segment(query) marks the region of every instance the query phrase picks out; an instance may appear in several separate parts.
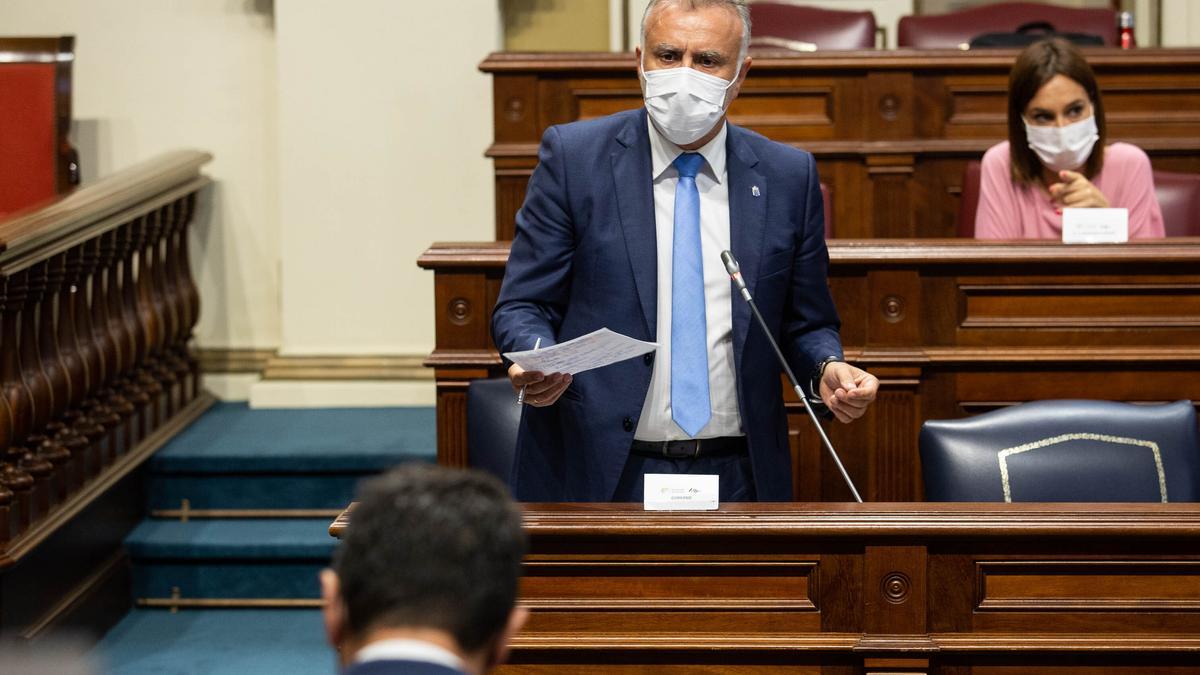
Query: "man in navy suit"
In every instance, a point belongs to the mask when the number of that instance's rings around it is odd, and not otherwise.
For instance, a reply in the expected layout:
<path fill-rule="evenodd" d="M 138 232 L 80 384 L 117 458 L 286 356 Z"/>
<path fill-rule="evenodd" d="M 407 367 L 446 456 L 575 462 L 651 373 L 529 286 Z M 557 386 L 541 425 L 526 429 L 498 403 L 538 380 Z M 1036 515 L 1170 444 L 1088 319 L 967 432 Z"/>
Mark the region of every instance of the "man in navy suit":
<path fill-rule="evenodd" d="M 345 675 L 480 675 L 504 660 L 509 640 L 527 619 L 527 609 L 515 607 L 521 563 L 527 545 L 518 510 L 502 483 L 485 473 L 413 463 L 368 481 L 363 487 L 332 568 L 321 573 L 324 621 L 329 642 L 337 649 Z"/>
<path fill-rule="evenodd" d="M 603 327 L 660 345 L 654 354 L 578 374 L 527 372 L 511 363 L 508 373 L 515 389 L 526 387 L 513 479 L 517 498 L 526 501 L 641 501 L 646 473 L 718 474 L 721 501 L 790 500 L 792 476 L 778 361 L 745 302 L 733 294 L 719 252 L 729 249 L 741 264 L 742 276 L 795 373 L 816 389 L 815 397 L 842 423 L 863 415 L 879 387 L 875 377 L 844 362 L 838 332 L 840 323 L 828 289 L 822 201 L 813 156 L 725 122 L 725 114 L 748 72 L 749 14 L 741 0 L 653 0 L 642 20 L 642 45 L 636 53 L 646 107 L 546 130 L 516 230 L 492 325 L 493 338 L 501 352 L 548 347 Z"/>

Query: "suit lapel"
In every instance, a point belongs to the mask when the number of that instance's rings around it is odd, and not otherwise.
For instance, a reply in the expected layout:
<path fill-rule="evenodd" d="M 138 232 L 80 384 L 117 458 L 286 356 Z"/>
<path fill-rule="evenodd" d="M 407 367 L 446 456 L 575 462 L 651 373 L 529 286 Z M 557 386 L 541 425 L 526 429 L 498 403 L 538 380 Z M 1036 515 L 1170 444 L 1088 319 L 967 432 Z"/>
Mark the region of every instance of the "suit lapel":
<path fill-rule="evenodd" d="M 765 231 L 766 201 L 769 197 L 769 187 L 764 176 L 755 169 L 759 159 L 742 138 L 742 130 L 730 124 L 727 143 L 727 172 L 729 183 L 729 195 L 731 251 L 740 264 L 742 276 L 753 296 L 755 291 Z M 740 369 L 741 356 L 751 319 L 750 309 L 737 292 L 733 292 L 732 322 L 735 360 Z"/>
<path fill-rule="evenodd" d="M 657 248 L 650 152 L 646 115 L 643 109 L 641 114 L 632 117 L 617 135 L 611 159 L 615 192 L 625 244 L 644 318 L 647 336 L 656 340 Z"/>

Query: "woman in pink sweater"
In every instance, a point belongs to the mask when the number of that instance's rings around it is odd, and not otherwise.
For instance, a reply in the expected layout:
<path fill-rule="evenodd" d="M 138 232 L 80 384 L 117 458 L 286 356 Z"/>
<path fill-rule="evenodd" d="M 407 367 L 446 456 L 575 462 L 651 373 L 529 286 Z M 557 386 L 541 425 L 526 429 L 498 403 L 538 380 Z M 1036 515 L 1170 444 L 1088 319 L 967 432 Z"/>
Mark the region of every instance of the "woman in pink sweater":
<path fill-rule="evenodd" d="M 990 148 L 982 158 L 980 196 L 974 233 L 977 239 L 1061 239 L 1063 207 L 1128 208 L 1129 239 L 1164 237 L 1162 214 L 1156 198 L 1149 159 L 1139 147 L 1121 142 L 1105 146 L 1105 120 L 1101 96 L 1093 72 L 1078 49 L 1067 41 L 1055 38 L 1035 42 L 1018 56 L 1010 75 L 1008 109 L 1009 140 Z"/>

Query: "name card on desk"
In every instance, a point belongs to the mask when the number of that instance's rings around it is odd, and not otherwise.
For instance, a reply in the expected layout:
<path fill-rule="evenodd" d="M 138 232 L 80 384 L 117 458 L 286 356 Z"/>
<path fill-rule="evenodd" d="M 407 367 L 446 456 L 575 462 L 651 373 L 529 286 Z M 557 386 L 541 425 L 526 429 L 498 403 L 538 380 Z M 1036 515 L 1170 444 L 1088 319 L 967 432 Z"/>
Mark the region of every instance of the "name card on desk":
<path fill-rule="evenodd" d="M 719 476 L 704 474 L 693 475 L 683 474 L 644 474 L 644 509 L 649 511 L 692 510 L 714 510 L 718 509 Z"/>
<path fill-rule="evenodd" d="M 1062 243 L 1124 243 L 1128 241 L 1128 210 L 1124 208 L 1063 208 Z"/>

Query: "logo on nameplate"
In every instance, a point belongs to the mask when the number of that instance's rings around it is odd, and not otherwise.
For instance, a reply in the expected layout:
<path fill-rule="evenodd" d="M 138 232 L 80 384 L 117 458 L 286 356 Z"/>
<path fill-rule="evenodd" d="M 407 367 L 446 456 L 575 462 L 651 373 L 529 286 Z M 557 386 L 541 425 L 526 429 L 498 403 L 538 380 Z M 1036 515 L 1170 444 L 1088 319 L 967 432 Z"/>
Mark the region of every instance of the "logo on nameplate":
<path fill-rule="evenodd" d="M 712 474 L 644 474 L 644 509 L 658 511 L 681 510 L 716 510 L 719 505 L 718 500 L 719 476 Z"/>

